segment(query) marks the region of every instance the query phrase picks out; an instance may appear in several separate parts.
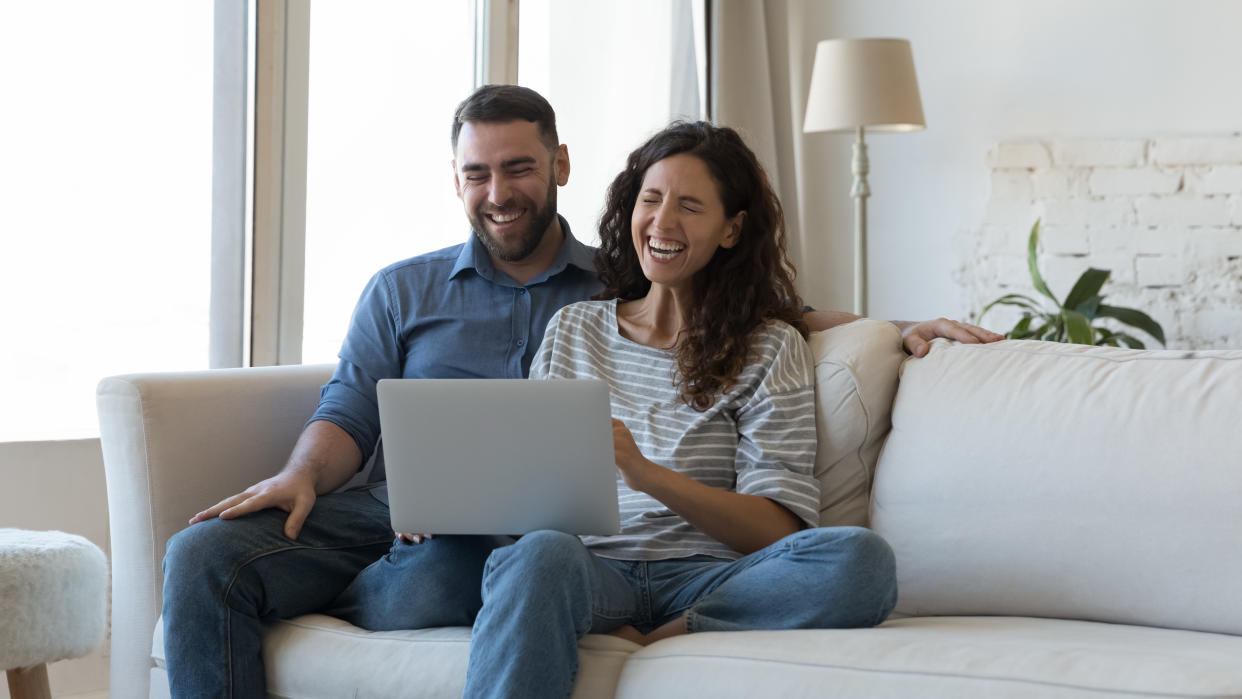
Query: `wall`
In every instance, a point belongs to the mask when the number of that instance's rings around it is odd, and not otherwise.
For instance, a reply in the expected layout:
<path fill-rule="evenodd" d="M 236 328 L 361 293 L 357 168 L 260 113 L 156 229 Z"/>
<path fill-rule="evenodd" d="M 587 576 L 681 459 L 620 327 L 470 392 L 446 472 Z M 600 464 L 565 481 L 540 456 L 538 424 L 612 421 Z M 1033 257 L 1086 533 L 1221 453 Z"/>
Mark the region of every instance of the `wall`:
<path fill-rule="evenodd" d="M 969 302 L 953 282 L 955 239 L 982 226 L 990 191 L 988 149 L 998 142 L 1029 139 L 1134 138 L 1233 133 L 1242 130 L 1242 90 L 1236 89 L 1242 52 L 1236 29 L 1242 25 L 1242 3 L 1225 0 L 1004 0 L 940 0 L 932 3 L 913 0 L 806 0 L 787 3 L 790 52 L 796 58 L 790 83 L 803 92 L 792 103 L 804 106 L 816 40 L 839 37 L 894 36 L 911 39 L 928 126 L 922 133 L 871 136 L 870 271 L 871 316 L 921 319 L 938 315 L 967 316 Z M 849 309 L 852 218 L 850 160 L 851 137 L 843 134 L 796 134 L 807 150 L 802 172 L 821 189 L 801 195 L 802 228 L 814 238 L 805 250 L 819 265 L 803 264 L 809 303 Z"/>
<path fill-rule="evenodd" d="M 1111 271 L 1105 303 L 1148 310 L 1163 327 L 1169 348 L 1242 347 L 1242 136 L 1210 138 L 1082 139 L 1001 143 L 990 152 L 991 192 L 983 225 L 972 236 L 964 236 L 956 273 L 972 313 L 1003 293 L 1022 293 L 1033 297 L 1026 256 L 1028 229 L 1037 217 L 1041 220 L 1039 266 L 1052 292 L 1062 300 L 1085 269 L 1094 267 Z M 990 324 L 1007 329 L 1018 316 L 1014 312 L 989 314 Z M 1132 333 L 1149 346 L 1156 346 L 1143 333 Z"/>
<path fill-rule="evenodd" d="M 0 443 L 0 526 L 37 530 L 59 530 L 85 537 L 109 554 L 108 521 L 105 480 L 99 439 L 45 442 Z M 106 640 L 104 646 L 84 658 L 62 661 L 49 665 L 48 672 L 52 693 L 58 697 L 106 696 L 109 659 Z M 0 699 L 9 699 L 7 683 L 0 683 Z"/>

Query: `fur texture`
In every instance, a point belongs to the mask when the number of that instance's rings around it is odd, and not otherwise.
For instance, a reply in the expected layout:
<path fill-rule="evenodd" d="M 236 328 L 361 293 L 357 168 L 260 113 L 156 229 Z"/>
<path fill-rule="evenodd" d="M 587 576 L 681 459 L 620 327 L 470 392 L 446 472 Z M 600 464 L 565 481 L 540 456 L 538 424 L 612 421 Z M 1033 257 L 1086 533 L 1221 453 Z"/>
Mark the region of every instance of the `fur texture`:
<path fill-rule="evenodd" d="M 0 669 L 22 668 L 87 655 L 103 641 L 105 632 L 108 567 L 103 551 L 83 537 L 56 531 L 33 531 L 0 528 Z"/>

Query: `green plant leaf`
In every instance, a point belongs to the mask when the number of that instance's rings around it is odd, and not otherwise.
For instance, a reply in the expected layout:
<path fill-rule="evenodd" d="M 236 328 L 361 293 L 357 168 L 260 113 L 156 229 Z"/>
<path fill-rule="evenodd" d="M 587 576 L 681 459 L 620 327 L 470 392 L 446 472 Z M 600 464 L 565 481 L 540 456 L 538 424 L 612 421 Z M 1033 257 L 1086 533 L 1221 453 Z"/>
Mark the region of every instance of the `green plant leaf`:
<path fill-rule="evenodd" d="M 1117 333 L 1113 336 L 1116 341 L 1125 343 L 1129 347 L 1133 349 L 1145 349 L 1145 344 L 1133 336 L 1126 333 Z M 1113 345 L 1117 347 L 1121 345 Z"/>
<path fill-rule="evenodd" d="M 1040 339 L 1047 341 L 1060 342 L 1064 342 L 1064 321 L 1063 316 L 1059 315 L 1051 315 L 1047 317 L 1048 321 L 1045 332 Z"/>
<path fill-rule="evenodd" d="M 983 308 L 976 318 L 975 324 L 980 325 L 987 312 L 997 305 L 1015 306 L 1036 314 L 1042 314 L 1043 310 L 1036 301 L 1024 295 L 1018 294 L 1008 294 L 993 301 Z"/>
<path fill-rule="evenodd" d="M 1032 227 L 1028 240 L 1028 265 L 1033 284 L 1036 290 L 1048 297 L 1055 304 L 1060 305 L 1054 294 L 1051 292 L 1038 269 L 1037 260 L 1037 251 L 1040 223 L 1038 218 Z"/>
<path fill-rule="evenodd" d="M 1094 333 L 1088 318 L 1079 312 L 1064 307 L 1061 311 L 1061 316 L 1064 321 L 1068 343 L 1094 345 Z"/>
<path fill-rule="evenodd" d="M 1144 312 L 1135 309 L 1110 306 L 1101 304 L 1097 311 L 1097 317 L 1108 317 L 1144 331 L 1159 342 L 1162 346 L 1166 344 L 1164 332 L 1161 325 Z"/>
<path fill-rule="evenodd" d="M 1024 339 L 1029 336 L 1030 332 L 1029 327 L 1033 319 L 1032 315 L 1024 315 L 1006 335 L 1010 339 Z"/>
<path fill-rule="evenodd" d="M 1080 305 L 1099 295 L 1100 289 L 1110 276 L 1110 271 L 1094 268 L 1089 268 L 1079 278 L 1065 300 L 1063 307 L 1071 309 L 1078 309 Z"/>
<path fill-rule="evenodd" d="M 1077 305 L 1074 309 L 1091 320 L 1095 319 L 1098 309 L 1102 301 L 1102 296 L 1096 295 Z"/>

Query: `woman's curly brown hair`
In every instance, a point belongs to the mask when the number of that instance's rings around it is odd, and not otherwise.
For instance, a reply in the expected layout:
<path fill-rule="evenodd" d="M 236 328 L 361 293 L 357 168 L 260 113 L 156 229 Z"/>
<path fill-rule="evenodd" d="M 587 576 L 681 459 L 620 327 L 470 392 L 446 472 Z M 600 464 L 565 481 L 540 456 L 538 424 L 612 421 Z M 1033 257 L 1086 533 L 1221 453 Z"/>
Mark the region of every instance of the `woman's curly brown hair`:
<path fill-rule="evenodd" d="M 646 172 L 654 163 L 677 154 L 689 154 L 701 160 L 712 174 L 728 219 L 745 210 L 746 214 L 737 245 L 717 249 L 707 265 L 694 276 L 692 310 L 675 348 L 678 366 L 676 385 L 684 402 L 697 411 L 707 410 L 721 393 L 729 389 L 750 359 L 751 334 L 765 322 L 778 319 L 795 327 L 805 338 L 807 330 L 802 318 L 802 304 L 793 282 L 795 272 L 786 255 L 786 235 L 782 208 L 758 160 L 733 129 L 700 122 L 674 122 L 631 153 L 625 167 L 608 188 L 605 209 L 600 221 L 601 244 L 594 262 L 605 289 L 593 298 L 631 300 L 645 297 L 652 285 L 643 273 L 631 235 L 631 219 Z"/>

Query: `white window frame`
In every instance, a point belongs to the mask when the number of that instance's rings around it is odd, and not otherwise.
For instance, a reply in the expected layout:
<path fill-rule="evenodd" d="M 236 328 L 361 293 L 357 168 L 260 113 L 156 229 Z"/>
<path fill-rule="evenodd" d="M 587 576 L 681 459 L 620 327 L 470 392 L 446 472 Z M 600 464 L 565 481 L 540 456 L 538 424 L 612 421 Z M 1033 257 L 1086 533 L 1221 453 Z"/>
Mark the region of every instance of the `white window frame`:
<path fill-rule="evenodd" d="M 249 324 L 244 321 L 248 305 L 247 240 L 249 235 L 251 126 L 250 111 L 253 40 L 249 28 L 253 22 L 249 0 L 214 0 L 212 223 L 209 330 L 209 367 L 216 368 L 244 366 Z"/>
<path fill-rule="evenodd" d="M 210 314 L 210 366 L 214 368 L 301 363 L 304 307 L 306 183 L 310 26 L 311 0 L 215 0 L 211 309 Z M 519 0 L 456 0 L 473 2 L 475 33 L 474 85 L 518 82 Z M 699 97 L 703 109 L 711 104 L 709 74 Z M 711 0 L 682 0 L 701 3 L 697 11 L 707 13 L 709 28 Z M 689 15 L 678 12 L 679 22 Z"/>
<path fill-rule="evenodd" d="M 304 310 L 305 228 L 310 18 L 311 0 L 215 0 L 215 64 L 213 142 L 213 189 L 210 364 L 211 368 L 300 364 Z M 475 85 L 517 82 L 518 0 L 472 0 L 475 20 Z"/>

